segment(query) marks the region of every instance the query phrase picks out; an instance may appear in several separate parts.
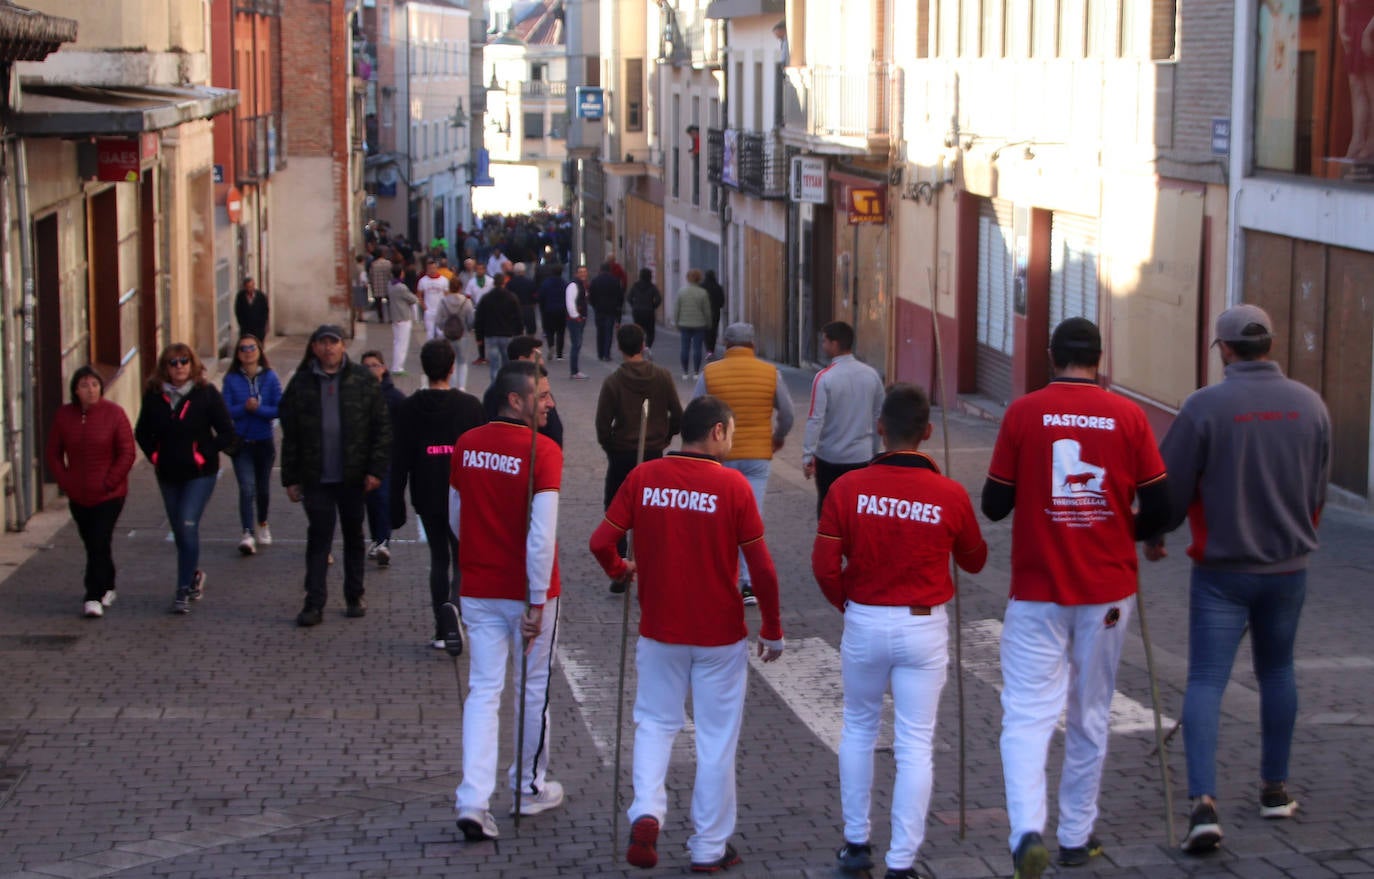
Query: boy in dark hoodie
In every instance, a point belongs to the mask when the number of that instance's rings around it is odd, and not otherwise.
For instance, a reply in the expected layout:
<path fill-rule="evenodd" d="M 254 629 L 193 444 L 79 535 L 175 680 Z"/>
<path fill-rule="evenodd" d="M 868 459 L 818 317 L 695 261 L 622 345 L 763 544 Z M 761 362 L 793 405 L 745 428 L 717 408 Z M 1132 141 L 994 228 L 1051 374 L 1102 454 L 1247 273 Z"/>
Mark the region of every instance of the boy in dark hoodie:
<path fill-rule="evenodd" d="M 604 382 L 600 392 L 595 419 L 597 438 L 608 459 L 603 498 L 604 507 L 608 507 L 620 486 L 637 463 L 637 450 L 643 400 L 649 399 L 649 412 L 645 438 L 644 461 L 660 458 L 678 432 L 683 411 L 672 375 L 667 369 L 647 361 L 644 356 L 645 333 L 637 324 L 621 325 L 615 336 L 624 362 Z M 625 582 L 612 581 L 611 592 L 624 592 Z M 623 536 L 618 546 L 621 555 L 625 555 L 626 545 Z"/>
<path fill-rule="evenodd" d="M 432 646 L 439 650 L 445 647 L 439 612 L 443 604 L 455 600 L 458 563 L 458 542 L 448 523 L 450 461 L 454 443 L 463 432 L 488 422 L 481 403 L 473 395 L 451 388 L 448 382 L 456 357 L 447 339 L 429 339 L 421 348 L 420 361 L 429 386 L 410 395 L 396 409 L 394 417 L 395 439 L 391 477 L 391 525 L 397 529 L 406 521 L 405 487 L 410 484 L 411 502 L 426 531 L 431 558 L 430 585 L 435 625 Z"/>

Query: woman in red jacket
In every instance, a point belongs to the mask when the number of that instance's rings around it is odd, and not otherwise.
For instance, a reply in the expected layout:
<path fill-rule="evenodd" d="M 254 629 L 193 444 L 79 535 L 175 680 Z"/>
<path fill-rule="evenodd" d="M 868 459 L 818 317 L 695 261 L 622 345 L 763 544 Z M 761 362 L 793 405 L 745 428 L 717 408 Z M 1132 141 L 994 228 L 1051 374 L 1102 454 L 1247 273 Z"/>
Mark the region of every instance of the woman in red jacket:
<path fill-rule="evenodd" d="M 135 448 L 131 425 L 121 406 L 103 399 L 104 382 L 99 374 L 90 365 L 77 369 L 70 382 L 71 403 L 58 408 L 46 448 L 47 466 L 69 499 L 69 508 L 86 550 L 84 616 L 98 619 L 115 600 L 115 567 L 112 555 L 113 531 L 128 493 L 128 475 L 135 460 Z"/>

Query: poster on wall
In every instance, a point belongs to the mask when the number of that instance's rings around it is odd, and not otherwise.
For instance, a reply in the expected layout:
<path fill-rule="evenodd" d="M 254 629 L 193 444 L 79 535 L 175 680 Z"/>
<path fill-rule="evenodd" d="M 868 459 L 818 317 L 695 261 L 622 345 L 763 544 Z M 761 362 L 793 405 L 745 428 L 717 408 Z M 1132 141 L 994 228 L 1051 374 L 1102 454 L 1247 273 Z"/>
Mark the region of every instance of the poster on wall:
<path fill-rule="evenodd" d="M 721 184 L 739 189 L 738 151 L 738 131 L 733 129 L 726 129 L 723 133 L 722 163 Z"/>
<path fill-rule="evenodd" d="M 1260 0 L 1257 21 L 1256 95 L 1255 157 L 1257 166 L 1271 170 L 1296 171 L 1299 39 L 1299 0 Z"/>

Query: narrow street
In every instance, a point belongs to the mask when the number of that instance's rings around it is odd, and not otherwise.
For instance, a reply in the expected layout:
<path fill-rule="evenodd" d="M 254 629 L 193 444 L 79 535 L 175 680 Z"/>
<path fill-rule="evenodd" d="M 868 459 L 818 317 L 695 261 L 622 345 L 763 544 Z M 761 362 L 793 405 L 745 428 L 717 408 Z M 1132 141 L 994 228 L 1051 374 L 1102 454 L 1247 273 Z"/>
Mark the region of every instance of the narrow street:
<path fill-rule="evenodd" d="M 271 546 L 246 559 L 237 553 L 236 485 L 227 462 L 201 527 L 206 595 L 186 618 L 170 614 L 175 555 L 151 469 L 140 462 L 117 533 L 118 601 L 100 621 L 80 618 L 82 545 L 63 511 L 60 529 L 11 536 L 32 551 L 0 585 L 0 879 L 71 877 L 310 877 L 679 875 L 686 872 L 692 754 L 689 736 L 680 737 L 670 778 L 670 807 L 655 871 L 630 871 L 610 836 L 620 605 L 585 547 L 601 515 L 603 456 L 594 440 L 593 413 L 601 381 L 615 366 L 598 362 L 590 329 L 581 364 L 591 381 L 569 381 L 567 360 L 548 364 L 567 439 L 559 534 L 564 592 L 552 702 L 551 775 L 568 790 L 565 807 L 524 821 L 517 839 L 503 788 L 492 805 L 503 835 L 498 843 L 465 846 L 455 829 L 451 794 L 458 779 L 460 713 L 453 661 L 429 646 L 428 557 L 412 521 L 395 536 L 390 568 L 367 567 L 367 617 L 346 620 L 338 565 L 323 626 L 299 630 L 292 620 L 301 607 L 305 518 L 274 484 Z M 1143 642 L 1131 638 L 1123 657 L 1097 830 L 1107 854 L 1068 874 L 1111 877 L 1213 876 L 1270 877 L 1374 876 L 1374 654 L 1366 631 L 1374 612 L 1374 522 L 1334 508 L 1324 519 L 1299 640 L 1300 713 L 1290 785 L 1302 807 L 1293 821 L 1266 822 L 1258 817 L 1258 695 L 1245 657 L 1226 696 L 1219 755 L 1222 852 L 1193 860 L 1167 848 Z M 744 860 L 731 877 L 830 877 L 840 836 L 838 776 L 840 616 L 824 601 L 809 572 L 815 489 L 800 473 L 800 450 L 811 375 L 786 370 L 799 419 L 772 470 L 765 510 L 768 542 L 782 579 L 787 652 L 778 663 L 752 671 L 738 765 L 740 812 L 735 842 Z M 961 578 L 968 836 L 959 839 L 958 704 L 953 664 L 940 710 L 934 795 L 923 858 L 939 879 L 1011 875 L 998 740 L 1000 721 L 997 640 L 1009 573 L 1009 521 L 983 524 L 992 552 L 984 572 Z M 1141 569 L 1167 731 L 1180 714 L 1186 669 L 1187 563 L 1177 534 L 1168 561 Z M 996 432 L 994 421 L 949 415 L 951 469 L 977 502 Z M 884 852 L 892 769 L 889 749 L 879 752 L 873 844 Z M 1169 748 L 1176 831 L 1186 831 L 1187 807 L 1182 738 L 1174 735 Z M 278 339 L 268 353 L 284 380 L 305 347 L 302 337 Z M 349 352 L 390 348 L 390 329 L 361 324 Z M 677 375 L 677 339 L 660 331 L 655 358 Z M 628 800 L 631 727 L 627 702 L 620 794 Z M 410 374 L 397 381 L 406 392 L 418 387 L 417 345 L 412 345 Z M 469 389 L 481 395 L 487 368 L 472 367 Z M 1050 790 L 1056 789 L 1060 742 L 1052 746 Z M 944 461 L 938 421 L 930 453 Z M 506 717 L 501 760 L 510 760 Z"/>

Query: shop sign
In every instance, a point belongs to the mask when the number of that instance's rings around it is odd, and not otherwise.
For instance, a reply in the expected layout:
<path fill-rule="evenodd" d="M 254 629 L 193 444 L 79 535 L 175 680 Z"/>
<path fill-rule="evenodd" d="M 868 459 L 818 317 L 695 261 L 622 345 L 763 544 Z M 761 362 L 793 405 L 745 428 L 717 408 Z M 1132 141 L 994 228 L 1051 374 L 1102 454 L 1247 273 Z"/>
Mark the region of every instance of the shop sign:
<path fill-rule="evenodd" d="M 886 186 L 879 184 L 874 185 L 862 187 L 846 186 L 845 191 L 849 225 L 886 224 Z"/>
<path fill-rule="evenodd" d="M 801 203 L 825 204 L 827 200 L 826 162 L 824 158 L 812 156 L 797 156 L 792 159 L 791 178 L 791 201 Z"/>
<path fill-rule="evenodd" d="M 140 145 L 138 140 L 119 138 L 100 138 L 96 140 L 97 160 L 97 170 L 96 179 L 103 182 L 135 182 L 139 181 L 140 159 Z"/>
<path fill-rule="evenodd" d="M 576 112 L 577 118 L 596 121 L 602 120 L 604 113 L 604 92 L 600 87 L 579 86 L 575 88 L 576 98 Z"/>

